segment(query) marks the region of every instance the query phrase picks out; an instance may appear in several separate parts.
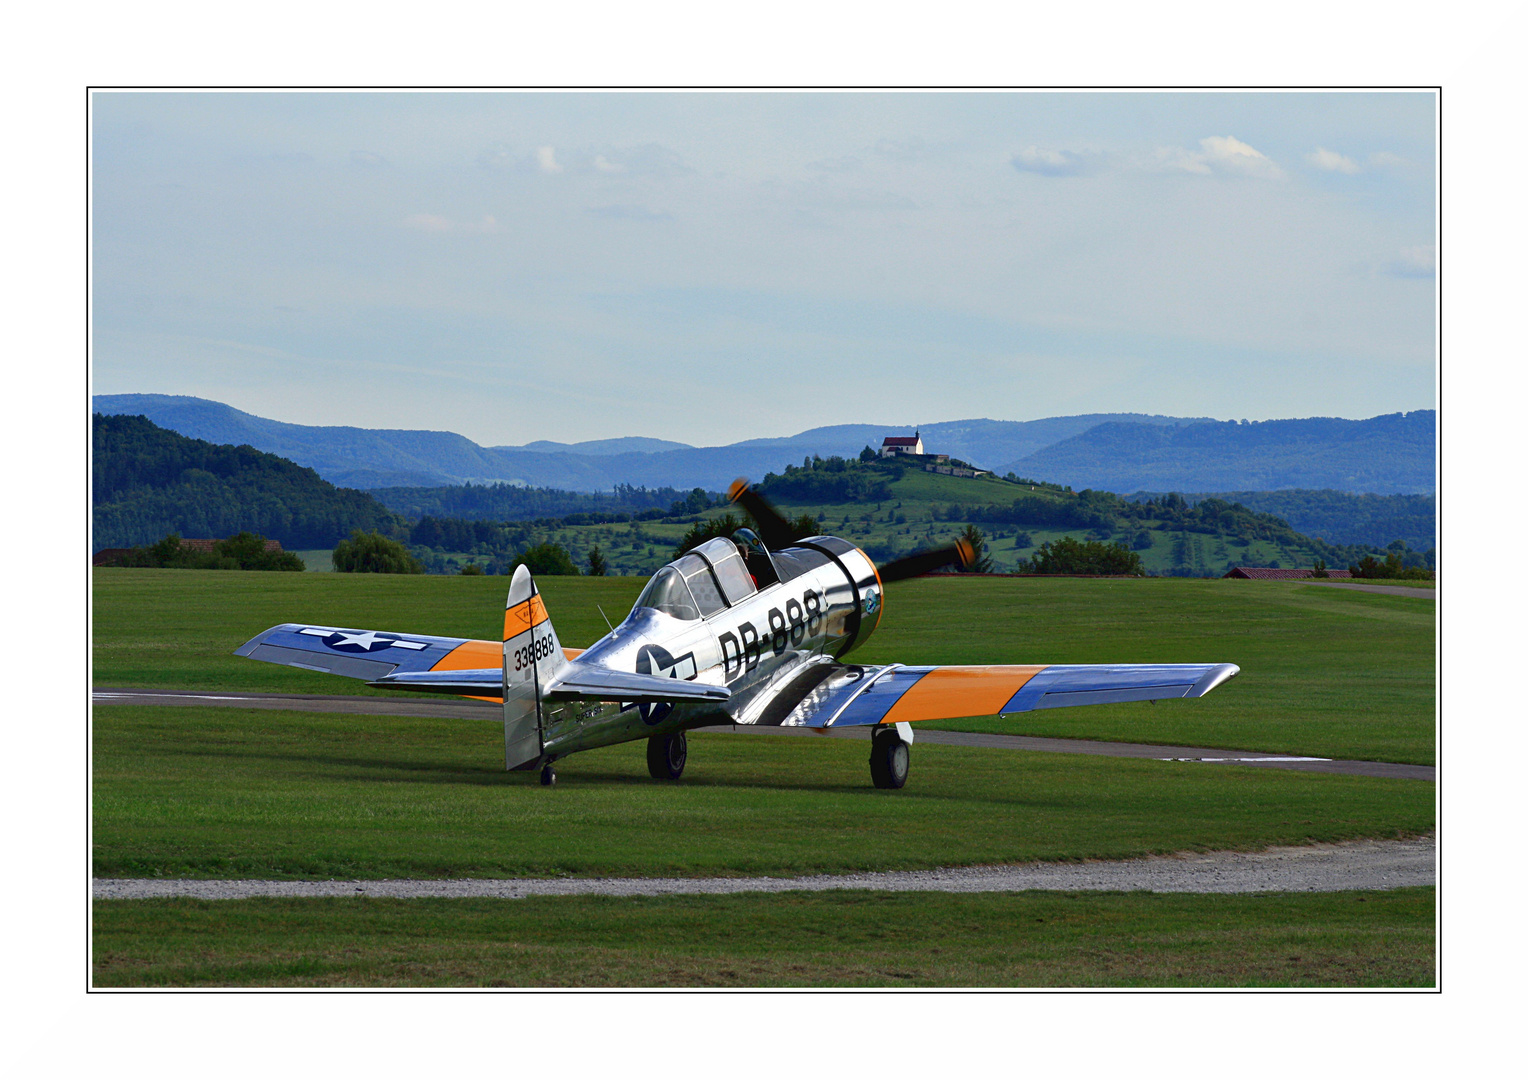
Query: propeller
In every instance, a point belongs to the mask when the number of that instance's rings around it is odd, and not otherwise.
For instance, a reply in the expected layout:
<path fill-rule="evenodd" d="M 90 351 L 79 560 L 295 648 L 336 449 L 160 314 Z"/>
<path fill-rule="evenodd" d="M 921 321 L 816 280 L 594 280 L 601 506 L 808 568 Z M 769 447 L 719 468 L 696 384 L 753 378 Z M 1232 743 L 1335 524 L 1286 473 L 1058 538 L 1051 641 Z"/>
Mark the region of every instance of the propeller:
<path fill-rule="evenodd" d="M 955 544 L 907 556 L 878 567 L 877 572 L 882 584 L 920 576 L 949 565 L 958 563 L 962 567 L 969 566 L 974 560 L 974 552 L 967 540 L 959 539 Z"/>
<path fill-rule="evenodd" d="M 968 567 L 974 560 L 975 554 L 969 543 L 962 539 L 951 545 L 903 557 L 876 568 L 882 584 L 920 576 L 953 563 Z M 747 479 L 739 478 L 729 488 L 729 497 L 746 511 L 758 525 L 759 538 L 772 550 L 789 546 L 795 539 L 789 522 L 749 485 Z"/>
<path fill-rule="evenodd" d="M 794 531 L 787 520 L 750 486 L 746 479 L 740 477 L 730 485 L 728 494 L 731 500 L 739 504 L 753 519 L 758 526 L 759 537 L 768 549 L 774 550 L 790 546 L 795 540 Z"/>

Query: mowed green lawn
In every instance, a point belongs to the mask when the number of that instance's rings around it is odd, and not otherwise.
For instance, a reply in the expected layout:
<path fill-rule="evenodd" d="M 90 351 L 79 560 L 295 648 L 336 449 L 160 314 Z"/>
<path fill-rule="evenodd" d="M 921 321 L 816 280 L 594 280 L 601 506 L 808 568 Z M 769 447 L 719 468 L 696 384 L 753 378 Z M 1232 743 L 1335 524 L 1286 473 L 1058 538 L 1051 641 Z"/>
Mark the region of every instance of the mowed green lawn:
<path fill-rule="evenodd" d="M 94 980 L 96 986 L 906 986 L 1292 986 L 1425 987 L 1435 984 L 1434 889 L 1418 888 L 1376 893 L 1221 895 L 1019 893 L 1015 894 L 801 893 L 651 898 L 541 897 L 518 900 L 293 900 L 117 902 L 95 905 Z"/>
<path fill-rule="evenodd" d="M 1435 601 L 1272 582 L 1176 579 L 969 578 L 948 575 L 893 584 L 878 631 L 853 658 L 866 663 L 951 663 L 1233 662 L 1243 668 L 1240 676 L 1202 700 L 1050 710 L 930 725 L 954 729 L 1230 748 L 1426 764 L 1434 763 Z M 245 660 L 231 654 L 243 641 L 274 624 L 291 621 L 496 639 L 507 583 L 504 578 L 97 569 L 94 580 L 94 674 L 96 685 L 341 694 L 376 694 L 357 681 Z M 585 647 L 607 630 L 598 608 L 619 622 L 644 583 L 640 578 L 538 578 L 563 644 Z"/>
<path fill-rule="evenodd" d="M 1425 833 L 1434 826 L 1434 786 L 1429 783 L 1196 764 L 915 744 L 911 779 L 901 791 L 880 791 L 869 785 L 866 743 L 840 739 L 703 733 L 693 737 L 683 782 L 655 783 L 647 775 L 642 742 L 576 754 L 559 763 L 559 785 L 543 789 L 534 774 L 503 772 L 501 734 L 493 723 L 196 707 L 110 706 L 95 709 L 94 863 L 97 876 L 329 878 L 792 874 L 1101 858 Z"/>
<path fill-rule="evenodd" d="M 640 742 L 574 756 L 561 762 L 555 790 L 501 769 L 501 734 L 493 723 L 224 709 L 114 706 L 94 710 L 94 871 L 101 876 L 304 877 L 773 874 L 1086 858 L 1416 834 L 1433 828 L 1433 784 L 1238 768 L 915 745 L 910 785 L 897 793 L 870 788 L 862 742 L 708 734 L 693 737 L 689 769 L 680 785 L 649 781 Z M 138 901 L 94 904 L 95 985 L 1430 985 L 1434 978 L 1432 889 L 1366 895 L 1264 896 L 810 894 L 642 899 L 542 898 L 525 901 Z M 1232 660 L 1244 675 L 1202 702 L 1065 710 L 980 722 L 1004 730 L 1432 761 L 1432 602 L 1246 582 L 929 579 L 895 585 L 865 662 L 953 663 Z M 495 638 L 507 583 L 502 579 L 119 570 L 95 572 L 94 673 L 96 686 L 372 694 L 361 683 L 234 658 L 231 650 L 268 625 L 295 621 Z M 605 631 L 595 603 L 619 621 L 644 583 L 636 579 L 540 579 L 564 644 L 585 646 Z"/>

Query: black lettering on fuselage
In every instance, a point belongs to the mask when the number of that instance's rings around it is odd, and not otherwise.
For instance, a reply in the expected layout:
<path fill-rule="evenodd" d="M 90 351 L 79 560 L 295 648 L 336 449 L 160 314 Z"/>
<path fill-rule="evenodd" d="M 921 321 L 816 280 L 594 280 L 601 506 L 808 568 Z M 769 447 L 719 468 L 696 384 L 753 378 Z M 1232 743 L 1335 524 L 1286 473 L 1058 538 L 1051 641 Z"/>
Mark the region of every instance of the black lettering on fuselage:
<path fill-rule="evenodd" d="M 741 641 L 746 671 L 751 672 L 758 666 L 761 650 L 758 632 L 751 622 L 743 622 L 738 629 L 738 634 Z"/>
<path fill-rule="evenodd" d="M 784 653 L 788 640 L 788 633 L 786 620 L 784 614 L 777 608 L 771 608 L 768 612 L 768 619 L 770 631 L 770 640 L 773 653 L 778 656 Z"/>
<path fill-rule="evenodd" d="M 786 612 L 789 622 L 791 643 L 798 647 L 801 643 L 806 633 L 802 604 L 792 597 L 786 604 Z"/>
<path fill-rule="evenodd" d="M 724 680 L 729 681 L 741 670 L 743 665 L 742 652 L 738 637 L 730 631 L 719 634 L 718 639 L 722 654 L 724 671 Z"/>

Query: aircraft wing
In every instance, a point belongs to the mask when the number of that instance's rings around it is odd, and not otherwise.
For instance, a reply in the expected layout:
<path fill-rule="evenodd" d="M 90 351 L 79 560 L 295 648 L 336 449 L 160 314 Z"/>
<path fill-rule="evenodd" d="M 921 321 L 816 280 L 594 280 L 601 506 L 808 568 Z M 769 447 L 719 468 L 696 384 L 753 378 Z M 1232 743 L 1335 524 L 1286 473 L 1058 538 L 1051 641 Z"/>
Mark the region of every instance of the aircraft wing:
<path fill-rule="evenodd" d="M 235 650 L 235 654 L 253 659 L 375 682 L 396 675 L 437 675 L 437 685 L 430 687 L 441 692 L 498 697 L 502 690 L 502 643 L 497 641 L 452 638 L 418 634 L 289 623 L 270 628 Z M 563 650 L 570 660 L 582 650 Z M 450 685 L 453 678 L 461 687 Z"/>
<path fill-rule="evenodd" d="M 844 727 L 1015 713 L 1037 709 L 1202 696 L 1239 673 L 1233 664 L 1120 664 L 1116 665 L 1041 665 L 836 667 L 777 722 L 782 726 Z"/>

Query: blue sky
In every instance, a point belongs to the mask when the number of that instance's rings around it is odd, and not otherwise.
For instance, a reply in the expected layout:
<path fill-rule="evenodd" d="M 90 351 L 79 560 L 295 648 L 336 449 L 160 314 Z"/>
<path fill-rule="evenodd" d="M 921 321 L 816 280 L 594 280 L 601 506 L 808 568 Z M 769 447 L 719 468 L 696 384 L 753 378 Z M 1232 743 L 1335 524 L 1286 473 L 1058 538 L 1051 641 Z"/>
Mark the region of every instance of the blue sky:
<path fill-rule="evenodd" d="M 289 422 L 454 430 L 487 445 L 647 434 L 706 446 L 842 422 L 922 423 L 1122 410 L 1253 419 L 1318 415 L 1358 417 L 1434 406 L 1434 98 L 1420 93 L 546 94 L 101 94 L 93 98 L 94 392 L 191 393 Z"/>

